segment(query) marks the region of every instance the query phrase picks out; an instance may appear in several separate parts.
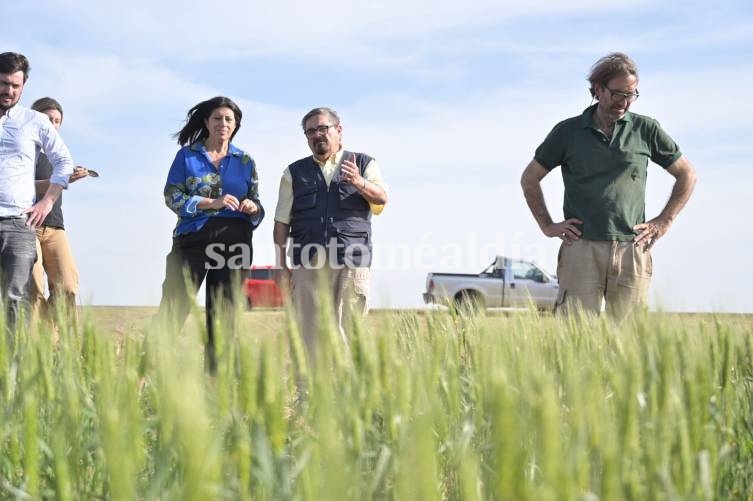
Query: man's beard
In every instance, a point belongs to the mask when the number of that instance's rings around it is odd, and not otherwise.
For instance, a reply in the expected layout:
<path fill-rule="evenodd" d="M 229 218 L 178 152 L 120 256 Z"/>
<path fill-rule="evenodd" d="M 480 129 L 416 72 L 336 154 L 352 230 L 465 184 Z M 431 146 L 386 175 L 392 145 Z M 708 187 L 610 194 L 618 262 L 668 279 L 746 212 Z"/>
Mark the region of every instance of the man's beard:
<path fill-rule="evenodd" d="M 317 141 L 315 144 L 315 152 L 319 155 L 323 155 L 328 153 L 330 148 L 329 147 L 329 143 L 326 141 Z"/>
<path fill-rule="evenodd" d="M 11 104 L 7 105 L 2 104 L 2 101 L 0 101 L 0 110 L 4 113 L 6 112 L 18 103 L 18 100 L 14 101 L 16 102 L 11 102 Z M 11 97 L 9 96 L 0 96 L 0 99 Z"/>

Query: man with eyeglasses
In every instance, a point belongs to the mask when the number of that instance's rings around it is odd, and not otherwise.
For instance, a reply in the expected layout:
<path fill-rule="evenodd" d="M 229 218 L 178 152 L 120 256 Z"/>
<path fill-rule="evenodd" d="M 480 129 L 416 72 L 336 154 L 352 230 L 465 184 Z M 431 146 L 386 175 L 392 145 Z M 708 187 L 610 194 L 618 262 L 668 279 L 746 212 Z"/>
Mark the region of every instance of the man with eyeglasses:
<path fill-rule="evenodd" d="M 27 308 L 29 283 L 33 265 L 36 259 L 36 228 L 42 224 L 68 182 L 73 170 L 73 161 L 67 148 L 47 116 L 18 104 L 30 71 L 29 61 L 23 54 L 5 52 L 0 55 L 0 272 L 2 283 L 2 300 L 5 305 L 7 330 L 11 333 L 15 330 L 19 318 Z M 38 200 L 35 196 L 35 162 L 41 151 L 46 154 L 52 165 L 49 185 Z M 13 341 L 13 335 L 8 335 L 9 342 Z"/>
<path fill-rule="evenodd" d="M 372 245 L 370 215 L 381 213 L 387 201 L 387 185 L 383 182 L 379 166 L 370 155 L 344 150 L 342 146 L 342 125 L 336 112 L 329 108 L 314 108 L 303 117 L 301 124 L 312 155 L 294 162 L 285 169 L 280 184 L 273 236 L 283 285 L 290 279 L 292 287 L 292 298 L 297 311 L 303 339 L 311 361 L 315 361 L 314 352 L 319 324 L 317 311 L 331 303 L 341 338 L 347 346 L 346 328 L 352 313 L 364 315 L 368 312 L 369 283 Z M 288 269 L 286 261 L 288 238 L 290 242 L 292 269 Z"/>
<path fill-rule="evenodd" d="M 582 113 L 557 124 L 537 150 L 533 159 L 522 173 L 521 184 L 528 205 L 544 235 L 562 239 L 558 262 L 559 294 L 554 310 L 565 313 L 575 307 L 598 315 L 605 301 L 607 314 L 620 319 L 636 306 L 645 307 L 652 273 L 651 248 L 667 231 L 690 197 L 696 181 L 695 169 L 655 119 L 628 111 L 639 95 L 637 67 L 632 59 L 621 53 L 612 53 L 598 60 L 591 69 L 589 77 L 591 95 L 597 102 Z M 658 216 L 646 221 L 645 202 L 647 166 L 650 159 L 676 178 L 670 198 Z M 545 204 L 540 182 L 552 169 L 561 165 L 564 184 L 564 221 L 554 223 Z"/>

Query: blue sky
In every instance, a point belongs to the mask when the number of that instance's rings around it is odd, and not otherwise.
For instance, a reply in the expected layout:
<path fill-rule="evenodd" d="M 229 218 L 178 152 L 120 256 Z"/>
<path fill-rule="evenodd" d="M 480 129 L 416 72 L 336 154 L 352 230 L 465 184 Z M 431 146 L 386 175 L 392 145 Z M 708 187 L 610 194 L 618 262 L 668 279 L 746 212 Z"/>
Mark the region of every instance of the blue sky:
<path fill-rule="evenodd" d="M 26 105 L 45 94 L 57 98 L 66 110 L 62 133 L 77 163 L 99 170 L 103 177 L 78 182 L 65 194 L 64 213 L 80 271 L 83 303 L 140 305 L 158 303 L 174 216 L 161 201 L 164 179 L 177 147 L 170 135 L 181 127 L 186 111 L 199 101 L 222 94 L 235 99 L 244 111 L 243 125 L 234 142 L 257 159 L 263 202 L 270 215 L 254 236 L 256 264 L 272 262 L 271 231 L 279 179 L 285 165 L 309 153 L 299 126 L 300 117 L 313 106 L 331 106 L 342 114 L 345 146 L 377 157 L 390 187 L 390 202 L 383 215 L 374 219 L 374 242 L 411 256 L 390 267 L 385 251 L 374 267 L 373 306 L 419 307 L 427 270 L 478 271 L 486 265 L 476 246 L 538 259 L 547 269 L 555 270 L 558 243 L 542 236 L 530 215 L 519 188 L 519 175 L 546 134 L 558 121 L 580 113 L 590 102 L 585 77 L 593 61 L 610 51 L 625 51 L 639 63 L 641 97 L 631 109 L 657 118 L 697 168 L 700 182 L 689 204 L 654 252 L 653 306 L 676 310 L 753 311 L 751 248 L 753 243 L 747 216 L 751 187 L 753 82 L 753 6 L 745 1 L 697 2 L 636 1 L 618 4 L 603 1 L 537 2 L 419 0 L 371 2 L 200 2 L 193 0 L 175 2 L 62 0 L 5 3 L 0 48 L 25 53 L 33 67 L 21 101 Z M 657 215 L 669 195 L 673 179 L 655 165 L 649 167 L 647 217 Z M 553 218 L 561 218 L 562 186 L 559 169 L 545 179 L 544 191 Z M 461 246 L 462 260 L 448 259 L 447 252 Z"/>

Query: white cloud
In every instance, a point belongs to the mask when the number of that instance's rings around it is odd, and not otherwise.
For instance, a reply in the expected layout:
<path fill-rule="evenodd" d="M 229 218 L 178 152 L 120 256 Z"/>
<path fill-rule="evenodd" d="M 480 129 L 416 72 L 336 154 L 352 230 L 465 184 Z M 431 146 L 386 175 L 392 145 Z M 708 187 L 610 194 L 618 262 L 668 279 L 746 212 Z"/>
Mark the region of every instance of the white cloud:
<path fill-rule="evenodd" d="M 351 54 L 363 55 L 383 43 L 392 44 L 401 40 L 435 35 L 454 30 L 468 31 L 519 18 L 604 11 L 619 13 L 649 3 L 644 1 L 623 6 L 607 5 L 597 0 L 526 2 L 487 0 L 460 3 L 450 0 L 416 0 L 409 2 L 394 0 L 355 3 L 348 0 L 331 0 L 325 4 L 301 0 L 255 3 L 240 0 L 220 1 L 210 6 L 200 0 L 186 0 L 179 2 L 154 2 L 143 0 L 116 3 L 87 0 L 39 1 L 33 15 L 21 6 L 15 7 L 22 18 L 33 17 L 39 21 L 57 24 L 64 18 L 68 30 L 74 30 L 75 38 L 67 32 L 58 34 L 64 40 L 85 38 L 92 47 L 106 50 L 108 46 L 142 55 L 152 54 L 196 60 L 234 60 L 258 56 L 318 57 L 328 62 Z M 394 47 L 385 59 L 396 60 Z"/>

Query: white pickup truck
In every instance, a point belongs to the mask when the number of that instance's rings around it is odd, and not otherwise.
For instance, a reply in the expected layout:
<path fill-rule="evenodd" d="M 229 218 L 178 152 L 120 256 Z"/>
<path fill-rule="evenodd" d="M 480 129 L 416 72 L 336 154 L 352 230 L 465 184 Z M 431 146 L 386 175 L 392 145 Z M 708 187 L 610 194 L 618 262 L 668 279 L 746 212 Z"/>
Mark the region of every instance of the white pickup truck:
<path fill-rule="evenodd" d="M 423 295 L 424 302 L 448 305 L 452 303 L 464 308 L 521 307 L 525 308 L 532 304 L 540 310 L 552 310 L 559 288 L 557 278 L 530 261 L 512 259 L 500 256 L 479 274 L 429 273 L 426 282 L 426 291 Z"/>

